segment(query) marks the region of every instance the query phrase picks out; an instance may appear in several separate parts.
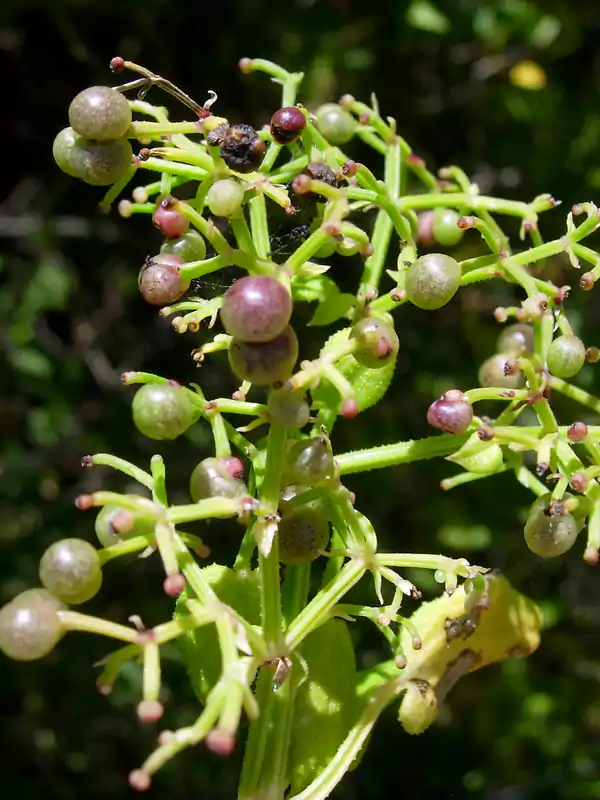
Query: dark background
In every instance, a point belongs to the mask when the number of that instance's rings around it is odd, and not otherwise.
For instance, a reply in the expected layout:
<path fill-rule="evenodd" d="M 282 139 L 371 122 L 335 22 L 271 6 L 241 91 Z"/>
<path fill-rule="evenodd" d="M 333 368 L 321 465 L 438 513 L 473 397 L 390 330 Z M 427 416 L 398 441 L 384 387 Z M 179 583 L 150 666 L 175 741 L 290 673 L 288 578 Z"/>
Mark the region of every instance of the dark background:
<path fill-rule="evenodd" d="M 397 117 L 400 132 L 431 167 L 457 162 L 478 181 L 483 191 L 527 199 L 547 190 L 563 201 L 563 209 L 548 214 L 541 226 L 548 239 L 563 233 L 565 212 L 574 201 L 596 200 L 600 183 L 600 13 L 595 2 L 511 0 L 447 0 L 440 3 L 345 0 L 239 0 L 205 4 L 161 0 L 41 3 L 5 0 L 0 15 L 1 130 L 0 283 L 0 602 L 36 582 L 37 562 L 47 544 L 66 535 L 93 539 L 93 517 L 74 510 L 72 497 L 100 485 L 127 488 L 103 470 L 81 473 L 80 457 L 89 452 L 109 451 L 143 465 L 157 448 L 134 431 L 129 410 L 132 393 L 118 379 L 124 369 L 150 370 L 184 381 L 200 379 L 188 356 L 198 337 L 180 339 L 136 295 L 136 274 L 144 256 L 157 251 L 161 240 L 146 218 L 127 220 L 94 212 L 101 193 L 60 174 L 51 157 L 52 137 L 65 125 L 69 100 L 86 85 L 111 82 L 108 60 L 118 53 L 172 79 L 202 103 L 211 88 L 219 94 L 218 113 L 261 126 L 277 106 L 278 90 L 263 76 L 242 77 L 235 67 L 240 56 L 264 56 L 306 73 L 303 100 L 310 107 L 347 91 L 366 101 L 375 90 L 383 112 Z M 598 572 L 582 564 L 580 548 L 554 563 L 535 559 L 524 546 L 521 522 L 530 497 L 511 477 L 501 476 L 443 494 L 438 481 L 455 470 L 442 460 L 348 478 L 360 509 L 372 518 L 385 549 L 454 553 L 504 570 L 515 585 L 541 603 L 548 623 L 541 648 L 528 662 L 508 662 L 469 677 L 454 689 L 439 724 L 417 739 L 403 734 L 391 709 L 377 727 L 363 764 L 335 792 L 337 798 L 483 798 L 490 800 L 600 797 L 600 598 Z M 135 720 L 140 675 L 126 670 L 109 699 L 95 693 L 93 663 L 107 651 L 107 642 L 72 634 L 43 662 L 17 665 L 0 658 L 2 794 L 62 800 L 130 797 L 125 775 L 147 755 L 155 736 Z M 394 385 L 378 410 L 339 424 L 333 442 L 337 452 L 426 435 L 425 411 L 432 399 L 451 384 L 466 389 L 475 386 L 478 364 L 493 351 L 497 329 L 490 312 L 512 296 L 501 284 L 465 290 L 445 311 L 432 315 L 403 307 L 397 325 L 402 347 Z M 148 626 L 169 617 L 171 607 L 162 594 L 157 566 L 137 562 L 110 565 L 102 594 L 88 608 L 120 622 L 137 612 Z M 222 763 L 201 747 L 178 758 L 157 776 L 149 797 L 233 799 L 238 768 L 236 757 Z M 210 447 L 206 429 L 197 429 L 190 438 L 159 446 L 167 462 L 172 502 L 184 499 L 188 472 Z M 559 259 L 545 267 L 557 284 L 572 283 L 571 319 L 587 344 L 598 344 L 598 295 L 579 292 L 577 276 Z M 189 723 L 198 711 L 175 651 L 165 661 L 167 728 Z M 532 92 L 511 83 L 509 67 L 527 57 L 546 70 L 547 86 Z M 200 381 L 209 398 L 236 388 L 217 357 L 202 370 Z M 388 657 L 383 643 L 362 625 L 357 633 L 363 659 Z M 560 422 L 595 418 L 557 399 Z M 233 552 L 228 539 L 211 542 L 216 555 L 230 560 Z M 591 391 L 599 382 L 590 366 L 577 379 Z"/>

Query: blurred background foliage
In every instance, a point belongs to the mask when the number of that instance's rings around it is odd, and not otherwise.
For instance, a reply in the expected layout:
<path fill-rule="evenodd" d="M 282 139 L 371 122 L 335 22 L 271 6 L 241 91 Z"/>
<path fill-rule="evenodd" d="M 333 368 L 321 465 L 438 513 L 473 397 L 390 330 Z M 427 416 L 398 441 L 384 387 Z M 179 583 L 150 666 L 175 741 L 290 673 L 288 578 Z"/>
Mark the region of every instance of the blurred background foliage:
<path fill-rule="evenodd" d="M 459 163 L 486 192 L 527 199 L 548 190 L 564 204 L 541 220 L 547 238 L 562 235 L 565 213 L 574 201 L 597 200 L 600 183 L 600 9 L 597 2 L 557 0 L 381 0 L 372 4 L 356 0 L 242 0 L 197 4 L 165 0 L 52 0 L 5 0 L 0 11 L 0 66 L 4 94 L 0 119 L 4 147 L 0 227 L 0 440 L 0 602 L 36 582 L 37 562 L 48 543 L 64 535 L 93 539 L 93 517 L 74 510 L 74 495 L 101 486 L 128 487 L 101 469 L 81 474 L 80 457 L 87 452 L 109 451 L 143 465 L 158 447 L 137 434 L 130 421 L 131 392 L 119 384 L 124 369 L 152 370 L 183 381 L 200 380 L 208 397 L 231 392 L 235 385 L 218 356 L 197 373 L 188 356 L 198 337 L 180 339 L 136 295 L 136 275 L 143 258 L 159 249 L 160 239 L 147 218 L 126 220 L 94 213 L 100 192 L 62 176 L 51 159 L 51 139 L 65 124 L 70 98 L 87 85 L 110 82 L 107 63 L 115 53 L 146 64 L 203 101 L 211 88 L 219 94 L 218 112 L 237 120 L 263 125 L 277 106 L 277 89 L 260 76 L 242 77 L 235 68 L 240 56 L 264 56 L 306 74 L 303 99 L 309 107 L 347 91 L 366 101 L 375 90 L 382 109 L 397 118 L 400 132 L 432 166 Z M 348 478 L 360 509 L 372 517 L 385 549 L 444 552 L 503 569 L 515 585 L 542 603 L 547 625 L 541 649 L 527 661 L 509 662 L 466 678 L 454 689 L 437 725 L 420 738 L 403 734 L 392 708 L 378 726 L 362 765 L 336 790 L 335 798 L 478 798 L 505 800 L 600 797 L 600 584 L 597 571 L 582 564 L 579 551 L 546 563 L 527 552 L 522 535 L 523 514 L 532 498 L 507 474 L 443 494 L 438 483 L 455 469 L 445 462 L 429 462 Z M 126 670 L 110 699 L 95 693 L 93 664 L 108 650 L 105 642 L 73 634 L 44 662 L 19 666 L 0 658 L 2 793 L 59 800 L 127 797 L 126 773 L 147 754 L 156 733 L 138 726 L 134 712 L 141 676 Z M 511 299 L 510 289 L 500 284 L 469 288 L 439 314 L 405 307 L 397 316 L 402 349 L 394 385 L 379 409 L 337 426 L 333 445 L 340 451 L 426 435 L 425 411 L 433 398 L 452 385 L 465 389 L 475 385 L 478 365 L 494 348 L 498 330 L 490 311 Z M 171 613 L 153 562 L 110 565 L 103 593 L 89 608 L 121 621 L 138 612 L 150 626 Z M 150 797 L 229 799 L 235 797 L 236 758 L 223 763 L 200 748 L 179 758 L 156 778 Z M 198 428 L 187 439 L 159 446 L 167 462 L 172 501 L 185 500 L 188 471 L 211 447 L 206 429 Z M 574 272 L 560 258 L 544 267 L 558 284 L 573 283 L 569 306 L 576 329 L 588 344 L 598 344 L 598 293 L 582 294 Z M 168 728 L 191 722 L 197 710 L 175 650 L 165 662 Z M 365 664 L 388 656 L 383 642 L 358 622 L 353 630 Z M 237 531 L 218 527 L 205 533 L 217 557 L 231 559 Z M 561 422 L 596 419 L 557 401 Z M 578 380 L 593 391 L 600 388 L 596 368 L 586 367 Z M 357 281 L 361 263 L 355 262 L 348 280 Z M 322 329 L 305 346 L 312 350 Z M 413 576 L 427 589 L 426 576 Z"/>

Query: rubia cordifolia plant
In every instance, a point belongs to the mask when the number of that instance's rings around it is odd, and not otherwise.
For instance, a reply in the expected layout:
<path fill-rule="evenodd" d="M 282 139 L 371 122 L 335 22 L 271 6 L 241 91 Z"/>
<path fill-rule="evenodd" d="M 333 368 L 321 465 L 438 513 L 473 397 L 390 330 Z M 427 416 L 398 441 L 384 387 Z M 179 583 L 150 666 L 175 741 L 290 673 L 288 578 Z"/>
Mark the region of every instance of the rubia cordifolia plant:
<path fill-rule="evenodd" d="M 110 186 L 101 204 L 108 209 L 136 174 L 158 173 L 158 180 L 139 186 L 118 206 L 122 217 L 147 213 L 165 238 L 160 253 L 147 258 L 139 274 L 140 294 L 181 332 L 197 332 L 206 320 L 206 342 L 192 352 L 197 364 L 228 351 L 229 367 L 242 383 L 233 397 L 206 398 L 199 387 L 136 371 L 123 375 L 125 385 L 140 385 L 133 399 L 133 423 L 154 440 L 175 439 L 196 423 L 211 425 L 215 450 L 198 463 L 190 478 L 190 505 L 169 505 L 162 457 L 153 456 L 148 471 L 107 453 L 84 457 L 84 467 L 109 466 L 141 484 L 140 495 L 100 491 L 77 498 L 78 509 L 99 509 L 95 529 L 102 548 L 72 538 L 55 543 L 41 556 L 40 588 L 23 592 L 0 611 L 0 647 L 11 657 L 28 661 L 46 655 L 67 631 L 84 630 L 112 637 L 125 644 L 105 659 L 98 687 L 108 693 L 125 661 L 143 662 L 143 696 L 137 710 L 142 722 L 160 719 L 160 645 L 177 639 L 202 710 L 192 726 L 161 733 L 156 750 L 129 778 L 134 789 L 145 790 L 159 767 L 185 747 L 204 741 L 211 750 L 227 756 L 238 740 L 246 745 L 238 798 L 325 798 L 357 760 L 382 709 L 399 698 L 399 718 L 406 731 L 420 733 L 430 725 L 444 696 L 461 675 L 495 661 L 530 653 L 539 644 L 540 612 L 500 575 L 444 555 L 379 552 L 374 529 L 342 482 L 347 474 L 443 456 L 463 469 L 442 483 L 445 490 L 508 470 L 536 496 L 524 529 L 525 543 L 536 554 L 552 558 L 571 548 L 587 523 L 584 559 L 594 565 L 600 546 L 600 426 L 559 425 L 549 400 L 552 389 L 597 412 L 600 401 L 568 381 L 600 351 L 583 347 L 562 307 L 569 291 L 533 274 L 529 268 L 556 254 L 566 254 L 575 270 L 582 260 L 592 265 L 579 282 L 589 290 L 600 273 L 600 255 L 581 242 L 599 226 L 598 209 L 588 202 L 569 211 L 564 237 L 543 242 L 537 216 L 558 204 L 547 194 L 528 203 L 483 196 L 458 167 L 444 168 L 436 178 L 399 135 L 394 120 L 348 95 L 311 113 L 295 100 L 301 77 L 262 59 L 240 61 L 242 73 L 264 72 L 282 86 L 281 106 L 261 131 L 214 115 L 215 93 L 201 106 L 165 79 L 119 57 L 110 62 L 114 72 L 132 71 L 138 77 L 122 86 L 87 88 L 71 102 L 68 127 L 54 140 L 54 158 L 64 171 L 94 185 Z M 431 404 L 426 417 L 436 431 L 429 438 L 337 454 L 331 438 L 337 416 L 352 417 L 379 402 L 390 382 L 402 336 L 402 306 L 408 302 L 431 312 L 447 304 L 463 285 L 502 279 L 523 293 L 521 304 L 494 312 L 503 327 L 496 352 L 481 367 L 477 389 L 451 389 Z M 69 610 L 99 592 L 103 569 L 113 558 L 157 551 L 165 569 L 164 591 L 176 599 L 173 619 L 151 629 L 124 625 Z M 184 530 L 188 522 L 229 517 L 241 547 L 233 565 L 205 564 L 210 546 Z M 347 622 L 360 616 L 372 622 L 387 640 L 391 660 L 358 673 Z M 316 301 L 312 325 L 337 325 L 315 360 L 300 361 L 293 306 Z M 402 614 L 402 598 L 421 594 L 398 570 L 412 567 L 430 569 L 446 591 L 408 618 Z M 243 275 L 220 296 L 204 299 L 194 290 L 194 280 L 234 265 Z M 142 99 L 152 86 L 168 91 L 195 115 L 190 122 L 170 122 L 165 109 Z M 355 295 L 340 290 L 334 278 L 340 255 L 363 265 Z M 382 180 L 340 148 L 358 139 L 383 161 Z M 451 249 L 469 228 L 480 238 L 479 254 L 461 262 L 435 249 Z M 515 250 L 496 218 L 505 215 L 520 219 L 520 240 Z M 497 401 L 496 418 L 478 418 L 474 408 L 480 401 Z M 365 604 L 344 602 L 348 592 L 360 582 Z M 285 249 L 275 245 L 282 219 L 290 219 Z M 519 417 L 529 407 L 537 424 L 520 425 Z M 142 145 L 132 156 L 131 140 Z"/>

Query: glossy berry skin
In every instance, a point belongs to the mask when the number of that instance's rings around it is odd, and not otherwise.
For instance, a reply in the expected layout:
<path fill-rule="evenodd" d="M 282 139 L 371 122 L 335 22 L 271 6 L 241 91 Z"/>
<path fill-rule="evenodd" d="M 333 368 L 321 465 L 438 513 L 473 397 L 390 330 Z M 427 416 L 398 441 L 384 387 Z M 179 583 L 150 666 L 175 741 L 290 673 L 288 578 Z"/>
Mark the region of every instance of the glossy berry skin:
<path fill-rule="evenodd" d="M 189 488 L 193 502 L 217 496 L 231 498 L 240 497 L 247 494 L 247 488 L 244 482 L 232 476 L 223 460 L 211 457 L 199 462 L 191 474 Z"/>
<path fill-rule="evenodd" d="M 552 341 L 547 354 L 547 365 L 551 374 L 559 378 L 569 378 L 575 376 L 581 369 L 585 362 L 585 347 L 580 339 L 573 335 L 562 335 Z"/>
<path fill-rule="evenodd" d="M 443 208 L 439 208 L 434 211 L 433 216 L 432 231 L 435 241 L 444 247 L 451 247 L 459 243 L 464 234 L 464 230 L 456 225 L 461 216 L 452 209 Z"/>
<path fill-rule="evenodd" d="M 207 137 L 207 141 L 210 146 L 218 146 L 220 156 L 231 170 L 244 174 L 257 170 L 261 163 L 266 152 L 266 145 L 253 127 L 246 124 L 229 125 L 225 124 L 210 132 Z"/>
<path fill-rule="evenodd" d="M 299 508 L 281 518 L 278 527 L 279 551 L 279 561 L 287 565 L 298 565 L 310 563 L 316 559 L 326 547 L 329 539 L 329 524 L 322 510 L 306 505 Z"/>
<path fill-rule="evenodd" d="M 498 353 L 505 353 L 515 356 L 519 356 L 526 353 L 532 353 L 534 348 L 534 332 L 532 326 L 524 323 L 516 323 L 505 328 L 498 337 L 497 346 Z"/>
<path fill-rule="evenodd" d="M 277 382 L 283 382 L 291 376 L 298 357 L 299 350 L 297 337 L 291 326 L 287 326 L 281 334 L 271 341 L 262 343 L 248 342 L 233 338 L 229 347 L 229 362 L 232 370 L 238 378 L 259 385 L 271 385 Z"/>
<path fill-rule="evenodd" d="M 399 347 L 399 340 L 393 328 L 384 320 L 373 317 L 366 317 L 355 324 L 351 330 L 350 337 L 358 340 L 359 346 L 353 353 L 355 359 L 362 365 L 372 369 L 380 369 L 396 358 Z"/>
<path fill-rule="evenodd" d="M 116 140 L 124 136 L 132 122 L 132 115 L 130 107 L 124 96 L 119 92 L 109 87 L 103 86 L 94 86 L 80 92 L 72 101 L 69 108 L 69 122 L 73 129 L 82 136 L 99 141 Z"/>
<path fill-rule="evenodd" d="M 284 388 L 280 389 L 274 389 L 270 392 L 267 403 L 267 410 L 273 423 L 287 429 L 300 429 L 308 423 L 310 416 L 310 410 L 309 406 L 301 392 L 292 392 Z"/>
<path fill-rule="evenodd" d="M 306 486 L 312 486 L 324 480 L 332 478 L 334 474 L 334 462 L 330 442 L 322 436 L 298 441 L 286 452 L 284 472 L 285 482 L 291 484 L 298 484 Z"/>
<path fill-rule="evenodd" d="M 54 543 L 46 550 L 40 562 L 39 575 L 41 581 L 45 588 L 61 601 L 71 605 L 83 603 L 95 596 L 98 592 L 102 583 L 102 573 L 100 561 L 97 550 L 85 540 L 73 538 L 68 538 Z"/>
<path fill-rule="evenodd" d="M 204 239 L 200 234 L 195 231 L 190 231 L 179 238 L 172 239 L 168 239 L 161 245 L 160 252 L 172 254 L 181 258 L 183 262 L 200 261 L 205 259 L 206 255 L 206 244 Z"/>
<path fill-rule="evenodd" d="M 335 103 L 328 103 L 321 106 L 316 113 L 317 126 L 322 135 L 332 144 L 337 146 L 345 144 L 352 139 L 356 130 L 356 122 L 350 114 Z"/>
<path fill-rule="evenodd" d="M 537 498 L 531 506 L 525 526 L 524 531 L 527 546 L 535 554 L 542 557 L 554 557 L 562 555 L 572 547 L 583 525 L 583 521 L 579 521 L 569 512 L 560 515 L 552 515 L 548 514 L 551 494 L 549 493 Z M 565 495 L 564 500 L 571 495 Z"/>
<path fill-rule="evenodd" d="M 190 281 L 182 280 L 180 272 L 180 267 L 184 262 L 180 256 L 170 253 L 161 253 L 150 258 L 142 268 L 138 277 L 138 286 L 143 299 L 151 305 L 160 306 L 168 305 L 180 299 L 190 287 Z"/>
<path fill-rule="evenodd" d="M 153 520 L 145 518 L 137 518 L 131 511 L 115 506 L 108 505 L 101 508 L 96 517 L 95 524 L 95 533 L 102 547 L 109 547 L 136 536 L 149 535 L 154 531 L 155 524 Z"/>
<path fill-rule="evenodd" d="M 132 405 L 132 412 L 134 424 L 143 435 L 153 440 L 172 440 L 181 435 L 194 421 L 194 414 L 192 405 L 181 387 L 168 383 L 146 384 L 139 389 L 134 397 Z"/>
<path fill-rule="evenodd" d="M 433 253 L 419 257 L 407 270 L 405 282 L 405 289 L 408 300 L 416 306 L 424 310 L 436 310 L 447 304 L 456 293 L 460 285 L 461 277 L 461 268 L 456 260 L 444 254 Z"/>
<path fill-rule="evenodd" d="M 55 137 L 52 150 L 54 159 L 59 168 L 68 175 L 72 177 L 79 177 L 77 172 L 74 169 L 71 163 L 71 155 L 72 149 L 79 136 L 70 126 L 60 131 Z"/>
<path fill-rule="evenodd" d="M 479 370 L 478 377 L 480 386 L 485 387 L 497 387 L 507 389 L 517 389 L 522 387 L 525 381 L 522 372 L 518 372 L 512 375 L 505 375 L 505 366 L 508 361 L 514 359 L 514 355 L 510 354 L 498 353 L 485 360 Z"/>
<path fill-rule="evenodd" d="M 99 186 L 107 186 L 112 184 L 131 166 L 132 152 L 130 143 L 125 139 L 110 141 L 95 141 L 81 137 L 71 147 L 71 167 L 79 178 L 90 185 Z"/>
<path fill-rule="evenodd" d="M 38 660 L 51 652 L 64 634 L 58 614 L 65 606 L 45 589 L 39 588 L 24 591 L 0 609 L 0 650 L 11 659 L 22 661 Z"/>
<path fill-rule="evenodd" d="M 295 107 L 285 107 L 277 110 L 273 115 L 270 122 L 270 132 L 272 137 L 275 142 L 282 145 L 288 144 L 299 138 L 305 129 L 306 125 L 306 119 L 301 110 Z"/>
<path fill-rule="evenodd" d="M 235 179 L 227 178 L 215 182 L 209 189 L 206 197 L 206 201 L 209 211 L 215 216 L 229 218 L 236 216 L 240 213 L 244 197 L 244 189 Z"/>
<path fill-rule="evenodd" d="M 166 197 L 161 200 L 156 207 L 152 217 L 153 224 L 157 227 L 165 238 L 170 239 L 177 239 L 183 236 L 189 230 L 189 222 L 177 209 L 178 202 L 173 197 Z"/>
<path fill-rule="evenodd" d="M 469 427 L 473 418 L 473 411 L 472 407 L 466 400 L 462 392 L 455 390 L 451 390 L 437 400 L 432 403 L 428 410 L 427 419 L 429 424 L 447 433 L 455 434 L 460 434 L 466 431 Z"/>
<path fill-rule="evenodd" d="M 247 342 L 269 342 L 281 333 L 289 323 L 292 311 L 292 299 L 286 288 L 278 281 L 271 277 L 259 275 L 250 275 L 233 283 L 224 296 L 220 314 L 223 325 L 228 334 Z"/>

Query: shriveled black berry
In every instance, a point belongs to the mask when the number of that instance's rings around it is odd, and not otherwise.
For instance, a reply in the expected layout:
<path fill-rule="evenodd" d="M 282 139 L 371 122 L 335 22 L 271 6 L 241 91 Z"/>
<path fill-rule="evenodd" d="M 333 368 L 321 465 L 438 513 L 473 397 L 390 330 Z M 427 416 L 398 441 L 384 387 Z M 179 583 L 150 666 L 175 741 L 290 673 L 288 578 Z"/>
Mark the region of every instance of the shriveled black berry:
<path fill-rule="evenodd" d="M 210 132 L 206 138 L 209 145 L 219 147 L 219 154 L 230 169 L 240 173 L 248 173 L 256 170 L 262 162 L 266 151 L 266 145 L 252 126 L 245 124 L 237 124 L 233 125 L 222 125 Z"/>

